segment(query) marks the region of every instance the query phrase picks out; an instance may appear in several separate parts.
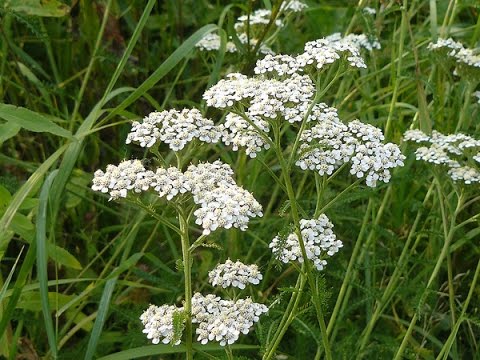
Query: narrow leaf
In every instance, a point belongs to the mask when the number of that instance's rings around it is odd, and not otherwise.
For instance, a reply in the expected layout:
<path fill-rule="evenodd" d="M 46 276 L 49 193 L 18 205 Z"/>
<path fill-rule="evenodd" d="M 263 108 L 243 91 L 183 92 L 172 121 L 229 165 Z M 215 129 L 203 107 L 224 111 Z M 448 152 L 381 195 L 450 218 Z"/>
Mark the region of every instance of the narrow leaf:
<path fill-rule="evenodd" d="M 0 103 L 0 117 L 18 126 L 34 132 L 47 132 L 56 135 L 68 138 L 72 138 L 72 134 L 67 130 L 56 124 L 42 115 L 25 108 L 13 106 L 14 105 Z"/>

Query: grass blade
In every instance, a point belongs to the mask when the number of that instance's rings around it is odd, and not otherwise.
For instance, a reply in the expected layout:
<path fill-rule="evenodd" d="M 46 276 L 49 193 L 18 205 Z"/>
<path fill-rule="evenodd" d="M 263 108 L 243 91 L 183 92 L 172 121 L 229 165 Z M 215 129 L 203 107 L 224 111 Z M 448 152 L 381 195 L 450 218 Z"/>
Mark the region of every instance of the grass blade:
<path fill-rule="evenodd" d="M 88 344 L 86 352 L 84 359 L 89 360 L 93 359 L 96 349 L 107 315 L 110 303 L 111 297 L 117 281 L 117 278 L 113 278 L 107 281 L 100 302 L 98 312 L 90 338 Z"/>
<path fill-rule="evenodd" d="M 9 226 L 18 209 L 29 194 L 41 180 L 44 175 L 48 170 L 57 160 L 67 147 L 67 144 L 61 147 L 44 162 L 38 168 L 15 194 L 9 206 L 0 220 L 0 234 L 6 234 Z M 8 245 L 8 236 L 7 238 L 0 236 L 0 260 L 3 258 L 4 252 Z"/>
<path fill-rule="evenodd" d="M 36 226 L 37 258 L 37 269 L 40 288 L 40 294 L 44 319 L 45 328 L 51 353 L 55 359 L 57 356 L 57 352 L 56 337 L 53 326 L 48 296 L 48 275 L 47 271 L 48 253 L 48 248 L 46 231 L 48 202 L 51 186 L 59 170 L 54 170 L 46 179 L 42 187 L 39 200 L 38 211 Z"/>

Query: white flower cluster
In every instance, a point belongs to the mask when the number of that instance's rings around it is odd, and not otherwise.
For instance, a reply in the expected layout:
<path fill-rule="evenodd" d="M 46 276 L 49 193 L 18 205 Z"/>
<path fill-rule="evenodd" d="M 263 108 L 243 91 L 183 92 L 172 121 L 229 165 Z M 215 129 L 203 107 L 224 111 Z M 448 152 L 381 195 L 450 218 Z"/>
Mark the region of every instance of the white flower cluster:
<path fill-rule="evenodd" d="M 407 130 L 404 135 L 404 140 L 417 143 L 425 143 L 429 145 L 420 147 L 415 151 L 416 159 L 435 164 L 449 166 L 448 175 L 455 181 L 460 181 L 468 185 L 474 183 L 480 183 L 480 172 L 476 169 L 463 164 L 471 159 L 480 163 L 480 152 L 473 156 L 472 151 L 478 152 L 480 145 L 480 141 L 462 133 L 446 135 L 434 130 L 430 136 L 419 130 Z"/>
<path fill-rule="evenodd" d="M 225 300 L 210 294 L 206 296 L 196 293 L 192 299 L 192 323 L 198 324 L 196 331 L 198 341 L 205 344 L 211 341 L 217 341 L 223 346 L 232 344 L 238 340 L 240 334 L 248 334 L 252 326 L 258 321 L 260 316 L 269 310 L 265 305 L 253 302 L 250 298 L 236 300 L 238 301 Z"/>
<path fill-rule="evenodd" d="M 233 227 L 238 228 L 244 232 L 248 226 L 249 218 L 263 216 L 261 205 L 255 199 L 251 193 L 235 184 L 235 182 L 231 176 L 232 171 L 229 166 L 217 161 L 212 164 L 207 163 L 196 166 L 192 164 L 185 173 L 185 177 L 189 183 L 194 202 L 201 207 L 194 212 L 196 219 L 196 224 L 203 226 L 203 234 L 207 235 L 219 228 L 229 229 Z"/>
<path fill-rule="evenodd" d="M 315 170 L 321 175 L 330 175 L 344 163 L 351 162 L 350 173 L 358 178 L 366 177 L 366 184 L 371 187 L 375 187 L 378 181 L 389 182 L 391 176 L 390 169 L 403 165 L 404 156 L 396 144 L 391 143 L 383 144 L 384 137 L 381 130 L 371 125 L 365 124 L 357 120 L 352 121 L 346 125 L 339 120 L 335 112 L 326 107 L 327 115 L 323 119 L 310 129 L 303 132 L 301 138 L 301 143 L 299 151 L 299 158 L 296 164 L 303 170 Z"/>
<path fill-rule="evenodd" d="M 195 46 L 199 48 L 201 51 L 218 51 L 220 48 L 221 43 L 221 39 L 219 35 L 217 34 L 210 33 L 206 35 L 195 45 Z M 226 46 L 226 52 L 233 53 L 237 51 L 237 49 L 235 45 L 232 41 L 227 41 Z"/>
<path fill-rule="evenodd" d="M 221 46 L 221 39 L 219 35 L 209 33 L 196 44 L 197 48 L 202 51 L 218 51 Z M 249 39 L 245 33 L 240 33 L 242 34 L 238 34 L 238 39 L 241 43 L 245 45 L 249 43 L 253 47 L 257 44 L 258 40 L 253 38 L 254 39 Z M 230 37 L 226 44 L 226 52 L 230 53 L 234 53 L 238 51 L 237 47 Z M 275 54 L 269 47 L 262 43 L 259 49 L 259 53 L 264 54 Z"/>
<path fill-rule="evenodd" d="M 292 0 L 290 1 L 286 0 L 288 1 L 282 3 L 281 8 L 282 11 L 289 12 L 301 12 L 307 8 L 308 8 L 308 5 L 302 2 L 297 0 Z"/>
<path fill-rule="evenodd" d="M 477 76 L 479 75 L 480 67 L 480 56 L 477 51 L 465 47 L 459 42 L 454 41 L 452 38 L 445 39 L 439 38 L 436 43 L 428 43 L 427 49 L 437 53 L 442 60 L 446 56 L 456 61 L 457 68 L 455 70 L 454 74 L 469 75 L 475 74 Z"/>
<path fill-rule="evenodd" d="M 316 66 L 316 68 L 321 69 L 326 65 L 333 63 L 344 55 L 351 66 L 358 68 L 366 68 L 366 64 L 360 54 L 360 49 L 357 44 L 346 38 L 344 38 L 335 36 L 331 38 L 324 38 L 305 43 L 304 53 L 301 54 L 296 58 L 301 67 L 305 67 L 309 65 Z"/>
<path fill-rule="evenodd" d="M 467 166 L 459 166 L 461 167 L 456 167 L 448 169 L 448 175 L 451 177 L 453 181 L 460 181 L 468 185 L 475 183 L 480 183 L 480 171 L 474 168 Z"/>
<path fill-rule="evenodd" d="M 207 105 L 221 109 L 232 108 L 241 105 L 249 108 L 246 114 L 249 118 L 262 117 L 268 119 L 273 119 L 280 116 L 291 123 L 301 121 L 305 114 L 313 97 L 315 89 L 312 81 L 307 75 L 292 74 L 292 76 L 283 81 L 273 79 L 251 78 L 241 74 L 233 73 L 228 76 L 228 79 L 221 80 L 205 92 L 202 97 L 207 101 Z"/>
<path fill-rule="evenodd" d="M 258 9 L 248 16 L 244 15 L 239 17 L 234 25 L 234 28 L 237 34 L 238 39 L 243 45 L 247 45 L 253 48 L 257 45 L 258 39 L 259 36 L 270 21 L 272 14 L 271 10 L 265 9 Z M 195 45 L 202 51 L 217 51 L 220 49 L 221 39 L 219 35 L 209 33 Z M 300 12 L 308 6 L 299 0 L 293 0 L 282 4 L 282 13 L 293 13 Z M 234 53 L 238 51 L 237 47 L 230 37 L 226 44 L 226 51 L 230 53 Z M 258 51 L 263 54 L 269 54 L 274 55 L 274 53 L 266 44 L 261 44 Z M 281 18 L 277 18 L 273 23 L 275 27 L 280 28 L 284 27 L 284 22 Z M 248 28 L 250 36 L 247 35 L 247 25 L 248 23 Z"/>
<path fill-rule="evenodd" d="M 300 228 L 306 252 L 307 258 L 312 261 L 317 270 L 321 271 L 326 266 L 327 262 L 324 258 L 326 256 L 332 256 L 339 251 L 343 244 L 340 240 L 337 240 L 336 236 L 333 232 L 333 225 L 325 214 L 321 214 L 318 219 L 307 220 L 303 219 L 300 220 Z M 272 240 L 269 246 L 277 259 L 284 263 L 297 260 L 302 264 L 304 261 L 298 237 L 296 233 L 291 233 L 285 238 L 277 236 Z"/>
<path fill-rule="evenodd" d="M 92 187 L 93 191 L 100 191 L 104 193 L 110 192 L 110 200 L 128 196 L 127 192 L 132 189 L 136 192 L 146 191 L 151 188 L 158 192 L 159 197 L 165 197 L 170 200 L 177 195 L 192 192 L 194 203 L 201 206 L 194 212 L 197 224 L 203 227 L 203 234 L 207 235 L 219 228 L 229 229 L 235 227 L 245 232 L 250 218 L 263 216 L 262 208 L 250 192 L 236 185 L 231 167 L 219 161 L 190 166 L 184 174 L 174 166 L 167 169 L 159 168 L 155 172 L 145 169 L 140 160 L 130 160 L 122 162 L 119 166 L 108 165 L 105 173 L 100 170 L 96 170 Z"/>
<path fill-rule="evenodd" d="M 147 338 L 151 340 L 153 344 L 158 344 L 160 341 L 165 344 L 179 345 L 181 341 L 180 339 L 173 341 L 175 337 L 173 323 L 173 317 L 175 312 L 182 312 L 184 308 L 178 308 L 172 305 L 163 305 L 159 307 L 151 304 L 147 310 L 143 312 L 140 318 L 144 327 L 143 333 L 147 334 Z"/>
<path fill-rule="evenodd" d="M 247 29 L 247 24 L 249 24 L 250 28 L 259 26 L 263 29 L 270 21 L 272 14 L 271 10 L 265 9 L 259 9 L 255 11 L 249 16 L 245 15 L 239 17 L 234 25 L 235 30 L 239 33 L 246 33 Z M 280 27 L 280 28 L 284 26 L 283 21 L 277 18 L 275 21 L 275 26 Z M 255 29 L 249 31 L 254 31 Z"/>
<path fill-rule="evenodd" d="M 224 263 L 217 265 L 213 270 L 209 272 L 209 282 L 214 286 L 220 286 L 224 288 L 231 287 L 229 286 L 245 289 L 246 285 L 249 283 L 257 285 L 263 277 L 259 270 L 257 265 L 246 265 L 239 261 L 234 262 L 229 259 Z"/>
<path fill-rule="evenodd" d="M 101 170 L 95 171 L 93 181 L 92 190 L 110 194 L 110 200 L 117 199 L 121 197 L 126 198 L 128 190 L 132 190 L 137 193 L 148 190 L 155 174 L 151 171 L 145 169 L 140 160 L 126 160 L 121 162 L 118 166 L 112 165 L 108 165 L 105 172 Z"/>
<path fill-rule="evenodd" d="M 297 61 L 295 57 L 288 55 L 283 55 L 267 55 L 262 59 L 258 60 L 254 69 L 255 73 L 260 75 L 265 74 L 275 74 L 281 77 L 285 76 L 289 76 L 296 73 L 303 71 L 303 69 Z"/>
<path fill-rule="evenodd" d="M 174 167 L 169 167 L 168 169 L 160 168 L 156 169 L 155 175 L 150 184 L 150 187 L 154 189 L 158 193 L 159 197 L 166 197 L 167 200 L 171 200 L 174 197 L 179 194 L 183 194 L 190 190 L 190 184 L 186 179 L 184 175 L 178 168 Z"/>
<path fill-rule="evenodd" d="M 222 138 L 222 142 L 226 145 L 232 145 L 233 151 L 237 151 L 241 148 L 245 148 L 246 154 L 252 158 L 256 157 L 257 153 L 264 149 L 269 149 L 270 145 L 265 138 L 261 136 L 255 127 L 239 115 L 230 113 L 226 116 L 224 125 L 226 130 Z M 269 123 L 257 117 L 251 116 L 252 121 L 260 131 L 268 133 L 269 129 Z"/>
<path fill-rule="evenodd" d="M 445 39 L 443 38 L 438 38 L 437 42 L 436 43 L 432 43 L 432 42 L 427 45 L 427 49 L 435 51 L 440 50 L 442 51 L 447 50 L 448 54 L 451 56 L 455 56 L 459 50 L 463 49 L 464 48 L 462 44 L 453 40 L 452 38 Z"/>
<path fill-rule="evenodd" d="M 219 141 L 222 133 L 222 129 L 215 126 L 212 120 L 204 118 L 198 109 L 184 109 L 181 111 L 173 110 L 158 112 L 153 112 L 143 119 L 143 122 L 133 122 L 131 131 L 127 137 L 126 143 L 137 142 L 143 147 L 152 147 L 158 139 L 168 144 L 173 151 L 178 151 L 184 148 L 186 144 L 195 138 L 207 143 L 215 143 Z"/>
<path fill-rule="evenodd" d="M 369 7 L 364 7 L 362 10 L 364 14 L 370 15 L 372 16 L 376 15 L 376 9 Z"/>
<path fill-rule="evenodd" d="M 350 34 L 344 37 L 338 32 L 327 37 L 307 43 L 303 53 L 295 57 L 288 55 L 267 55 L 264 59 L 258 60 L 254 70 L 256 74 L 273 74 L 282 77 L 289 76 L 293 74 L 303 72 L 305 67 L 314 64 L 319 69 L 340 59 L 343 53 L 347 53 L 347 59 L 352 67 L 366 68 L 364 60 L 360 55 L 360 49 L 363 48 L 370 51 L 381 48 L 380 43 L 375 39 L 369 38 L 364 34 Z"/>

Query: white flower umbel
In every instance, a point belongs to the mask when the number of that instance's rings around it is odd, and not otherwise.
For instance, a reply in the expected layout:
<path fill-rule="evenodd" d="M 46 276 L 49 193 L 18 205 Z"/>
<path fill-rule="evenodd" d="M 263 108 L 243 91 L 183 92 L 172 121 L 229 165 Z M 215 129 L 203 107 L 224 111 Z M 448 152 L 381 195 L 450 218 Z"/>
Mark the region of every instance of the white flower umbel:
<path fill-rule="evenodd" d="M 459 50 L 464 49 L 464 46 L 460 43 L 455 41 L 451 38 L 446 39 L 442 38 L 438 38 L 437 42 L 433 43 L 432 42 L 427 45 L 427 49 L 433 51 L 440 51 L 448 53 L 451 56 L 455 56 Z"/>
<path fill-rule="evenodd" d="M 218 160 L 212 163 L 200 163 L 196 165 L 190 165 L 184 175 L 190 187 L 192 194 L 200 197 L 205 192 L 211 191 L 220 186 L 236 185 L 233 176 L 233 171 L 229 165 Z"/>
<path fill-rule="evenodd" d="M 448 170 L 448 174 L 454 182 L 459 181 L 465 184 L 469 185 L 475 183 L 480 183 L 480 171 L 474 168 L 467 166 L 459 166 L 461 167 L 452 168 Z"/>
<path fill-rule="evenodd" d="M 327 262 L 324 258 L 333 256 L 343 245 L 342 241 L 338 240 L 333 232 L 333 225 L 325 214 L 321 214 L 318 219 L 307 220 L 303 219 L 300 220 L 300 228 L 306 252 L 307 258 L 312 261 L 316 269 L 320 271 L 326 266 Z M 302 264 L 304 261 L 298 237 L 295 233 L 291 233 L 285 238 L 277 236 L 273 239 L 269 246 L 277 259 L 284 263 L 297 260 Z"/>
<path fill-rule="evenodd" d="M 198 109 L 184 109 L 181 111 L 173 110 L 158 112 L 153 112 L 143 119 L 143 122 L 133 122 L 132 129 L 127 138 L 126 143 L 137 142 L 143 147 L 151 147 L 159 140 L 168 144 L 173 151 L 183 150 L 184 146 L 195 138 L 207 143 L 214 143 L 218 142 L 221 136 L 221 129 L 215 126 L 212 120 L 204 118 Z"/>
<path fill-rule="evenodd" d="M 270 10 L 264 9 L 259 9 L 255 11 L 249 16 L 245 15 L 239 17 L 234 25 L 234 27 L 237 33 L 246 33 L 247 27 L 248 22 L 251 31 L 255 32 L 258 28 L 262 29 L 269 24 L 270 20 L 272 14 Z M 275 26 L 279 27 L 283 27 L 283 21 L 277 18 L 274 22 Z"/>
<path fill-rule="evenodd" d="M 220 48 L 221 42 L 221 38 L 218 34 L 214 34 L 210 33 L 206 35 L 195 45 L 195 46 L 201 50 L 202 51 L 218 51 Z M 226 46 L 226 52 L 233 53 L 237 51 L 237 49 L 235 45 L 232 41 L 227 41 Z"/>
<path fill-rule="evenodd" d="M 474 93 L 473 91 L 472 97 L 473 95 L 476 99 L 476 101 L 479 105 L 480 103 L 480 91 L 476 91 Z"/>
<path fill-rule="evenodd" d="M 415 150 L 416 160 L 420 160 L 437 165 L 443 165 L 449 167 L 448 174 L 455 182 L 462 182 L 468 185 L 478 182 L 479 176 L 478 170 L 465 164 L 472 160 L 480 162 L 480 153 L 475 154 L 480 148 L 480 141 L 462 133 L 445 135 L 439 132 L 434 130 L 430 136 L 419 130 L 410 130 L 404 133 L 404 140 L 417 143 L 422 142 L 430 146 L 423 146 Z"/>
<path fill-rule="evenodd" d="M 254 323 L 258 322 L 260 316 L 269 310 L 265 305 L 253 302 L 250 298 L 236 300 L 238 301 L 224 300 L 211 294 L 204 296 L 199 293 L 195 293 L 192 299 L 192 323 L 198 324 L 196 331 L 198 341 L 205 344 L 211 341 L 219 342 L 220 346 L 230 345 L 236 342 L 239 338 L 240 334 L 248 334 Z"/>
<path fill-rule="evenodd" d="M 150 185 L 158 193 L 159 197 L 166 197 L 167 200 L 170 200 L 177 195 L 185 193 L 190 190 L 190 185 L 186 179 L 184 175 L 178 168 L 174 167 L 167 168 L 169 169 L 159 168 L 157 169 L 153 180 Z"/>
<path fill-rule="evenodd" d="M 218 161 L 212 164 L 208 163 L 196 165 L 191 165 L 184 174 L 187 180 L 192 193 L 194 202 L 201 207 L 194 212 L 196 219 L 196 224 L 203 226 L 203 234 L 207 235 L 219 228 L 229 229 L 233 227 L 237 228 L 243 231 L 247 230 L 249 219 L 263 216 L 261 205 L 255 199 L 251 193 L 237 185 L 232 177 L 233 172 L 229 166 Z"/>
<path fill-rule="evenodd" d="M 343 56 L 345 56 L 350 66 L 358 68 L 366 68 L 366 64 L 360 54 L 360 47 L 350 39 L 334 35 L 330 38 L 324 38 L 305 43 L 304 53 L 300 54 L 296 59 L 302 68 L 310 65 L 314 66 L 318 69 L 322 69 L 326 65 L 333 63 L 338 60 Z"/>
<path fill-rule="evenodd" d="M 265 138 L 261 136 L 255 127 L 239 115 L 230 113 L 226 116 L 224 125 L 225 129 L 222 139 L 222 142 L 226 145 L 232 145 L 233 151 L 237 151 L 241 148 L 245 148 L 246 154 L 252 158 L 256 157 L 257 153 L 264 149 L 269 149 L 270 145 Z M 251 116 L 253 122 L 259 130 L 268 133 L 269 127 L 269 123 L 257 117 Z"/>
<path fill-rule="evenodd" d="M 153 344 L 158 344 L 160 341 L 165 344 L 178 345 L 181 341 L 178 339 L 173 342 L 175 335 L 174 333 L 173 320 L 174 313 L 183 311 L 183 308 L 178 308 L 171 305 L 163 305 L 159 307 L 151 304 L 150 307 L 139 317 L 144 326 L 143 333 L 147 334 L 147 338 L 151 340 Z"/>
<path fill-rule="evenodd" d="M 288 0 L 284 2 L 283 2 L 281 6 L 281 10 L 285 12 L 301 12 L 309 7 L 308 6 L 308 5 L 301 1 L 296 0 L 292 0 L 288 1 Z"/>
<path fill-rule="evenodd" d="M 137 193 L 148 190 L 155 177 L 153 172 L 145 169 L 140 160 L 128 160 L 121 162 L 118 166 L 112 165 L 108 165 L 105 172 L 101 170 L 97 170 L 94 174 L 92 190 L 110 194 L 110 200 L 126 197 L 129 190 L 132 190 Z"/>
<path fill-rule="evenodd" d="M 369 7 L 364 7 L 362 10 L 363 13 L 369 15 L 373 16 L 376 15 L 376 9 Z"/>
<path fill-rule="evenodd" d="M 246 190 L 235 185 L 222 185 L 212 190 L 194 196 L 194 201 L 201 207 L 194 212 L 196 219 L 195 223 L 203 227 L 203 234 L 207 235 L 219 228 L 229 229 L 233 227 L 237 228 L 243 231 L 247 230 L 249 219 L 263 216 L 261 205 L 255 199 L 251 193 Z"/>
<path fill-rule="evenodd" d="M 259 270 L 257 265 L 246 265 L 239 261 L 234 262 L 229 259 L 224 263 L 217 265 L 213 270 L 209 272 L 209 282 L 214 286 L 220 286 L 224 288 L 230 287 L 230 286 L 244 289 L 248 283 L 255 285 L 259 284 L 263 277 Z"/>
<path fill-rule="evenodd" d="M 295 73 L 301 72 L 303 69 L 297 61 L 295 57 L 288 55 L 267 55 L 262 59 L 258 60 L 254 69 L 255 73 L 260 75 L 265 74 L 271 74 L 276 75 L 280 77 L 289 76 Z"/>
<path fill-rule="evenodd" d="M 282 81 L 273 79 L 253 78 L 249 78 L 241 74 L 235 73 L 229 75 L 227 80 L 221 80 L 205 92 L 203 96 L 207 103 L 207 105 L 221 109 L 231 109 L 239 111 L 248 107 L 247 116 L 252 117 L 261 117 L 265 119 L 273 119 L 280 117 L 291 123 L 302 121 L 307 111 L 315 92 L 315 88 L 311 79 L 307 75 L 292 74 L 289 78 Z"/>
<path fill-rule="evenodd" d="M 403 165 L 404 157 L 397 145 L 391 143 L 383 144 L 384 137 L 381 130 L 371 125 L 364 124 L 356 119 L 346 125 L 340 122 L 336 112 L 330 108 L 326 107 L 318 111 L 320 120 L 316 125 L 302 133 L 299 152 L 300 156 L 296 164 L 300 169 L 317 171 L 321 176 L 330 175 L 343 164 L 349 162 L 351 163 L 350 173 L 358 178 L 365 177 L 367 186 L 375 187 L 378 181 L 389 182 L 391 177 L 390 169 Z M 322 111 L 325 115 L 321 116 Z"/>

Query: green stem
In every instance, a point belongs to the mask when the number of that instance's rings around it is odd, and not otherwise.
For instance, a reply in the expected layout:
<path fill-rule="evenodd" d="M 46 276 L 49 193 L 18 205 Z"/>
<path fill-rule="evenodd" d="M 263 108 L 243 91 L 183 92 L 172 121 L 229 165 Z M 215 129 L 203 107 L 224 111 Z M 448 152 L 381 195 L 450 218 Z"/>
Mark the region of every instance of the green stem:
<path fill-rule="evenodd" d="M 192 261 L 189 249 L 190 245 L 188 229 L 188 222 L 183 212 L 179 211 L 179 218 L 181 234 L 182 251 L 185 286 L 184 288 L 185 294 L 184 310 L 186 315 L 186 322 L 185 326 L 186 330 L 186 359 L 189 360 L 193 359 L 192 334 L 192 322 L 191 311 L 192 307 L 191 303 L 192 299 L 192 292 L 191 273 Z"/>
<path fill-rule="evenodd" d="M 387 303 L 396 288 L 401 275 L 405 267 L 408 251 L 410 244 L 414 237 L 418 225 L 423 214 L 423 208 L 427 203 L 433 191 L 434 184 L 432 183 L 424 199 L 422 208 L 418 212 L 408 236 L 394 271 L 382 295 L 381 299 L 376 302 L 375 309 L 370 320 L 365 328 L 359 348 L 359 356 L 362 356 L 362 352 L 367 344 L 372 331 Z"/>
<path fill-rule="evenodd" d="M 278 327 L 270 346 L 265 353 L 262 359 L 267 360 L 272 359 L 275 351 L 295 316 L 295 311 L 298 307 L 304 287 L 306 283 L 306 280 L 304 276 L 299 276 L 293 293 L 288 304 L 281 321 Z"/>
<path fill-rule="evenodd" d="M 450 335 L 442 348 L 436 359 L 438 360 L 442 358 L 447 359 L 451 348 L 453 344 L 461 324 L 465 319 L 465 314 L 471 299 L 474 293 L 480 272 L 480 259 L 479 259 L 469 291 L 467 298 L 462 308 L 460 315 L 457 320 Z"/>
<path fill-rule="evenodd" d="M 456 228 L 455 224 L 459 211 L 463 204 L 464 200 L 462 196 L 458 198 L 456 210 L 455 210 L 450 222 L 449 230 L 440 254 L 422 295 L 420 302 L 421 305 L 424 302 L 427 295 L 439 273 L 444 260 L 447 256 L 451 242 L 453 240 Z M 407 343 L 416 324 L 418 317 L 418 312 L 416 312 L 412 318 L 406 333 L 403 338 L 402 342 L 395 356 L 394 360 L 398 360 L 402 359 Z M 441 201 L 443 200 L 439 199 Z"/>

